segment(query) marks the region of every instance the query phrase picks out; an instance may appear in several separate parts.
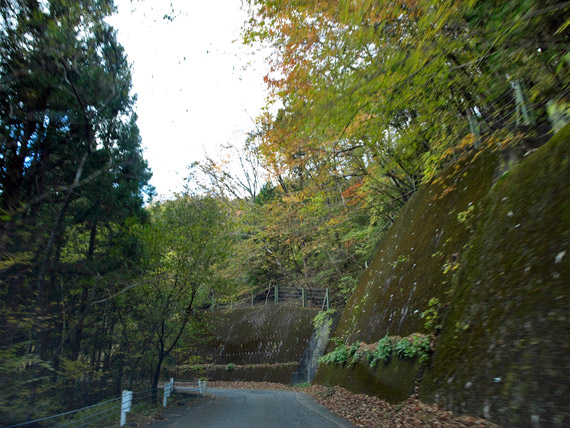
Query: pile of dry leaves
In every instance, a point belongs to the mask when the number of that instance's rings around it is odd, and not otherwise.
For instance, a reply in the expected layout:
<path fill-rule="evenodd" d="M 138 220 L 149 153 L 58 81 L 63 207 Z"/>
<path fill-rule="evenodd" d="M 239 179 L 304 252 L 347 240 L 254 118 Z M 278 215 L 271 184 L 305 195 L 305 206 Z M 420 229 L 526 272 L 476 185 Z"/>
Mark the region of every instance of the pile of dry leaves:
<path fill-rule="evenodd" d="M 208 382 L 209 388 L 258 389 L 287 390 L 302 391 L 314 398 L 317 402 L 325 406 L 332 412 L 359 427 L 370 428 L 418 428 L 422 427 L 437 428 L 501 428 L 485 420 L 463 415 L 457 415 L 433 405 L 428 405 L 414 398 L 410 398 L 405 402 L 397 404 L 390 404 L 378 398 L 360 394 L 354 394 L 341 387 L 329 387 L 314 385 L 304 388 L 299 388 L 268 382 Z"/>
<path fill-rule="evenodd" d="M 259 390 L 292 390 L 297 391 L 300 389 L 286 385 L 277 383 L 265 382 L 255 382 L 233 381 L 207 381 L 207 388 L 221 388 L 236 389 Z"/>
<path fill-rule="evenodd" d="M 313 385 L 303 390 L 321 404 L 325 406 L 332 412 L 348 420 L 356 426 L 370 428 L 416 428 L 420 427 L 447 428 L 471 428 L 488 427 L 499 428 L 498 426 L 485 420 L 464 415 L 459 416 L 433 405 L 428 405 L 414 398 L 410 398 L 405 402 L 397 404 L 390 404 L 378 398 L 360 394 L 353 394 L 340 387 L 325 387 L 318 385 Z"/>

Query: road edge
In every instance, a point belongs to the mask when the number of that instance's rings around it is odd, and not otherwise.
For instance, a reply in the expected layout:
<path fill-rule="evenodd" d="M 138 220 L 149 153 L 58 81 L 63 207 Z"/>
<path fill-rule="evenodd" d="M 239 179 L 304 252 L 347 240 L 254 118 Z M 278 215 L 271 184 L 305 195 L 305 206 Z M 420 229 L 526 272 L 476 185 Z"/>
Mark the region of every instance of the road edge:
<path fill-rule="evenodd" d="M 342 428 L 358 428 L 342 418 L 338 416 L 333 414 L 330 410 L 318 403 L 312 398 L 305 393 L 297 391 L 295 391 L 295 394 L 297 402 L 306 408 L 310 410 L 333 423 Z M 328 415 L 332 415 L 332 417 Z"/>

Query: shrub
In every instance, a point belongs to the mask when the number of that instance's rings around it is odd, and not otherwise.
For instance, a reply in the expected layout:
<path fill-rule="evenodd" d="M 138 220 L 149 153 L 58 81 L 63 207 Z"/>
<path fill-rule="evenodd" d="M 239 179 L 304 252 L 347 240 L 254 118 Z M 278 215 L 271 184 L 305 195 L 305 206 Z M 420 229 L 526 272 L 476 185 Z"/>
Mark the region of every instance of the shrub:
<path fill-rule="evenodd" d="M 380 360 L 388 363 L 391 357 L 394 353 L 401 359 L 411 359 L 418 357 L 422 363 L 427 361 L 429 356 L 431 337 L 420 333 L 414 333 L 404 338 L 396 336 L 391 337 L 387 335 L 383 338 L 379 340 L 375 350 L 371 352 L 363 349 L 360 342 L 356 341 L 351 346 L 344 344 L 341 340 L 334 338 L 332 339 L 338 346 L 331 352 L 322 356 L 319 360 L 320 363 L 342 365 L 348 363 L 347 367 L 353 367 L 358 361 L 370 361 L 370 367 L 374 368 Z"/>
<path fill-rule="evenodd" d="M 369 355 L 370 367 L 374 368 L 376 366 L 377 362 L 381 360 L 387 363 L 391 357 L 393 345 L 393 341 L 391 337 L 387 335 L 379 341 L 377 345 L 376 350 Z"/>
<path fill-rule="evenodd" d="M 423 362 L 427 359 L 430 345 L 430 337 L 419 333 L 415 333 L 398 341 L 394 347 L 394 352 L 402 359 L 410 359 L 416 357 L 420 357 L 420 360 Z"/>
<path fill-rule="evenodd" d="M 333 363 L 337 365 L 342 365 L 346 364 L 350 359 L 349 367 L 352 367 L 358 360 L 363 355 L 358 350 L 360 346 L 360 342 L 356 342 L 350 346 L 343 343 L 337 339 L 332 339 L 337 345 L 335 349 L 331 352 L 320 357 L 319 362 L 321 363 L 328 364 Z"/>
<path fill-rule="evenodd" d="M 348 366 L 349 367 L 353 367 L 359 361 L 364 357 L 364 352 L 360 350 L 359 351 L 360 346 L 360 342 L 356 341 L 350 347 L 348 351 L 349 352 L 350 360 Z"/>
<path fill-rule="evenodd" d="M 336 311 L 336 310 L 331 308 L 325 311 L 319 311 L 319 312 L 313 319 L 313 323 L 315 328 L 318 328 L 325 324 L 325 322 L 327 323 L 329 328 L 332 324 L 332 315 L 334 315 Z"/>

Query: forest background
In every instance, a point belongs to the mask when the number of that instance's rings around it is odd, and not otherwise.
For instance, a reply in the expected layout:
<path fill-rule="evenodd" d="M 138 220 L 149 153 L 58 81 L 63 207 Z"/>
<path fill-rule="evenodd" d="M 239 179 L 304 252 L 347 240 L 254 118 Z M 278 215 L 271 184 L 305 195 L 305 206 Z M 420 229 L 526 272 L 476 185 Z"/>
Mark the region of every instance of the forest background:
<path fill-rule="evenodd" d="M 187 190 L 169 201 L 154 201 L 149 168 L 142 155 L 131 86 L 131 70 L 113 29 L 103 20 L 113 12 L 112 0 L 0 0 L 0 337 L 0 421 L 12 423 L 89 404 L 141 383 L 156 387 L 163 365 L 168 365 L 186 336 L 200 336 L 200 310 L 213 300 L 228 301 L 278 285 L 330 289 L 334 305 L 341 306 L 351 294 L 381 238 L 407 200 L 444 167 L 468 152 L 530 150 L 545 141 L 567 113 L 570 75 L 569 2 L 524 0 L 402 1 L 340 0 L 284 1 L 251 0 L 243 4 L 251 18 L 244 24 L 243 43 L 268 47 L 271 70 L 265 79 L 270 91 L 267 107 L 241 147 L 227 147 L 227 154 L 190 165 Z M 240 170 L 231 168 L 227 158 L 238 159 Z"/>

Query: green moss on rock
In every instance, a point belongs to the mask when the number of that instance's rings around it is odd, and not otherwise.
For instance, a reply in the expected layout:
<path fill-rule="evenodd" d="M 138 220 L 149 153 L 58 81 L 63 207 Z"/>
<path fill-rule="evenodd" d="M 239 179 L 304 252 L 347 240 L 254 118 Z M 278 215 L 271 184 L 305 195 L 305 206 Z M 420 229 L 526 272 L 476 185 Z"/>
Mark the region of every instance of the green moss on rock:
<path fill-rule="evenodd" d="M 566 128 L 547 144 L 511 170 L 509 174 L 495 185 L 481 202 L 482 207 L 465 255 L 465 263 L 458 272 L 457 283 L 438 343 L 432 365 L 422 385 L 422 397 L 443 404 L 451 409 L 489 418 L 507 426 L 566 426 L 570 423 L 567 398 L 570 392 L 570 378 L 565 368 L 570 366 L 569 318 L 570 298 L 569 282 L 570 230 L 570 126 Z"/>
<path fill-rule="evenodd" d="M 436 297 L 443 302 L 447 302 L 453 285 L 453 273 L 460 264 L 465 243 L 472 232 L 471 224 L 472 214 L 459 222 L 458 217 L 462 212 L 477 210 L 479 201 L 491 187 L 498 156 L 494 154 L 482 153 L 477 156 L 468 158 L 448 169 L 442 176 L 420 190 L 406 205 L 382 242 L 370 266 L 360 279 L 357 289 L 346 306 L 334 335 L 348 343 L 356 341 L 375 342 L 387 335 L 406 336 L 417 332 L 432 333 L 426 331 L 421 314 L 428 309 L 430 299 Z M 328 385 L 337 384 L 356 392 L 366 392 L 394 403 L 407 397 L 419 373 L 419 364 L 394 359 L 387 365 L 383 365 L 377 370 L 356 366 L 353 373 L 338 367 L 320 367 L 314 382 Z M 401 384 L 397 385 L 397 379 L 401 379 Z"/>
<path fill-rule="evenodd" d="M 241 381 L 264 382 L 270 382 L 279 383 L 287 385 L 289 384 L 292 376 L 296 369 L 296 366 L 288 365 L 273 365 L 275 366 L 253 367 L 237 367 L 233 370 L 229 371 L 224 368 L 217 367 L 206 369 L 205 373 L 205 377 L 210 380 L 225 381 Z"/>
<path fill-rule="evenodd" d="M 271 363 L 282 363 L 300 360 L 307 345 L 313 330 L 312 318 L 318 313 L 317 309 L 272 304 L 263 306 L 243 308 L 210 315 L 212 341 L 207 345 L 215 363 L 220 364 L 232 363 L 241 365 Z"/>
<path fill-rule="evenodd" d="M 413 391 L 420 364 L 417 358 L 412 360 L 405 360 L 393 359 L 388 364 L 380 362 L 372 369 L 368 363 L 359 362 L 352 367 L 332 365 L 320 365 L 314 382 L 326 386 L 340 385 L 356 393 L 360 393 L 383 397 L 387 402 L 395 403 L 406 400 Z"/>
<path fill-rule="evenodd" d="M 570 426 L 570 417 L 567 402 L 570 391 L 570 343 L 568 336 L 570 321 L 570 292 L 568 279 L 570 272 L 570 128 L 568 125 L 545 145 L 515 165 L 497 181 L 495 174 L 502 164 L 499 154 L 481 152 L 475 157 L 461 161 L 418 192 L 406 206 L 382 242 L 372 263 L 361 279 L 340 320 L 335 336 L 349 343 L 359 340 L 373 343 L 386 335 L 407 335 L 414 332 L 426 332 L 421 314 L 432 297 L 441 301 L 442 328 L 431 363 L 424 373 L 420 389 L 423 400 L 440 403 L 451 410 L 484 417 L 506 426 Z M 392 362 L 379 372 L 358 365 L 352 369 L 329 366 L 320 366 L 315 382 L 327 385 L 339 384 L 353 391 L 372 394 L 391 401 L 403 399 L 411 381 L 418 376 L 419 366 L 408 367 L 405 375 Z M 394 373 L 402 380 L 393 385 Z"/>
<path fill-rule="evenodd" d="M 174 364 L 180 366 L 185 366 L 195 351 L 202 357 L 202 362 L 223 365 L 230 363 L 241 366 L 261 364 L 299 363 L 308 344 L 313 330 L 313 320 L 319 309 L 269 304 L 262 306 L 257 306 L 204 314 L 207 326 L 204 344 L 191 344 L 193 349 L 192 354 L 179 356 Z M 261 380 L 288 383 L 296 367 L 290 365 L 285 367 L 276 366 L 262 375 L 263 369 L 255 370 L 243 370 L 237 368 L 228 375 L 218 368 L 208 371 L 210 378 L 217 380 L 239 379 L 256 381 Z M 285 380 L 285 373 L 290 377 Z"/>
<path fill-rule="evenodd" d="M 476 158 L 469 158 L 451 168 L 440 178 L 420 190 L 404 208 L 382 242 L 370 266 L 362 277 L 341 318 L 335 336 L 345 338 L 349 342 L 360 340 L 373 343 L 387 334 L 405 336 L 415 332 L 426 332 L 421 313 L 427 309 L 430 298 L 437 297 L 443 302 L 447 302 L 452 282 L 452 271 L 446 271 L 446 265 L 456 264 L 452 268 L 462 263 L 464 246 L 471 232 L 470 222 L 458 220 L 458 215 L 473 206 L 476 213 L 479 207 L 478 203 L 492 185 L 493 176 L 498 159 L 497 155 L 484 153 Z"/>

